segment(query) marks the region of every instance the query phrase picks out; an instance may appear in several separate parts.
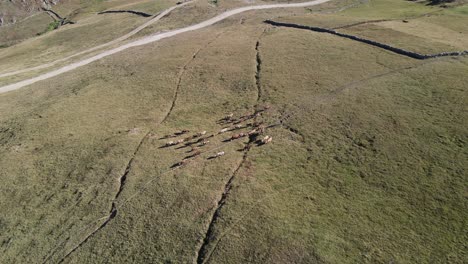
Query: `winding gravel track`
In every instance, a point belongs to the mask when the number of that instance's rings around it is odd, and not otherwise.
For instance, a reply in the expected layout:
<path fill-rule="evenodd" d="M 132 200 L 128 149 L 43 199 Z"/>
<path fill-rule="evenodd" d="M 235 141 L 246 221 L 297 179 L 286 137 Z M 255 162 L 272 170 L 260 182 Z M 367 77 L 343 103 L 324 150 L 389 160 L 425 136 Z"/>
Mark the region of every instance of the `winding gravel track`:
<path fill-rule="evenodd" d="M 300 3 L 278 4 L 248 6 L 227 11 L 217 16 L 197 24 L 183 28 L 175 30 L 148 36 L 113 49 L 108 50 L 92 57 L 73 63 L 53 71 L 32 78 L 8 85 L 0 87 L 0 93 L 3 93 L 19 89 L 39 81 L 45 80 L 73 70 L 103 58 L 125 50 L 129 48 L 143 45 L 154 42 L 183 33 L 198 30 L 207 27 L 234 15 L 248 11 L 279 8 L 304 7 L 317 5 L 331 1 L 332 0 L 317 0 Z"/>
<path fill-rule="evenodd" d="M 193 1 L 188 1 L 178 5 L 169 8 L 162 12 L 152 19 L 143 24 L 130 32 L 114 40 L 83 51 L 77 53 L 61 59 L 48 63 L 33 67 L 27 68 L 20 70 L 0 74 L 0 78 L 19 74 L 30 71 L 42 69 L 50 67 L 58 63 L 63 62 L 77 56 L 81 55 L 103 48 L 117 43 L 125 40 L 131 37 L 150 25 L 158 21 L 162 18 L 167 15 L 175 9 L 184 6 L 196 0 L 191 0 Z"/>

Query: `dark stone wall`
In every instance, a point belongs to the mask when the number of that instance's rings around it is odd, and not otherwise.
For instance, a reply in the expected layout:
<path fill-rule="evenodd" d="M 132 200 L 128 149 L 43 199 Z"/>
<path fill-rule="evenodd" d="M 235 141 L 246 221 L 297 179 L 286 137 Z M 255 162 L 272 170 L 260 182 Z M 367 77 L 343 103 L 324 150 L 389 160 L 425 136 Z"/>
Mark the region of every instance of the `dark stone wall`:
<path fill-rule="evenodd" d="M 463 51 L 449 52 L 444 52 L 436 54 L 422 54 L 410 51 L 395 47 L 382 43 L 372 40 L 362 38 L 357 36 L 341 33 L 334 30 L 323 28 L 296 24 L 290 23 L 277 22 L 270 20 L 266 20 L 265 23 L 275 26 L 294 28 L 314 31 L 316 32 L 327 33 L 335 35 L 353 40 L 364 43 L 384 49 L 402 55 L 421 60 L 439 57 L 450 56 L 457 56 L 468 55 L 468 50 Z"/>

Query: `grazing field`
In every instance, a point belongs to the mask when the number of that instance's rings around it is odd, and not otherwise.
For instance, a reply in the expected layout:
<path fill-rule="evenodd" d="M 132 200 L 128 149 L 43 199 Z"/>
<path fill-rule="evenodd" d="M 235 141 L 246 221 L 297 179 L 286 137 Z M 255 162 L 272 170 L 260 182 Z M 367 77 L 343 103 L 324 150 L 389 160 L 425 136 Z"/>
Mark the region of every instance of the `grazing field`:
<path fill-rule="evenodd" d="M 151 18 L 146 18 L 130 14 L 115 14 L 97 15 L 97 12 L 108 9 L 103 6 L 99 7 L 92 6 L 76 11 L 67 17 L 77 23 L 72 25 L 66 25 L 42 35 L 28 39 L 15 45 L 11 48 L 6 48 L 0 49 L 0 60 L 5 63 L 0 64 L 0 72 L 9 72 L 35 66 L 69 56 L 92 47 L 109 42 L 131 31 Z M 144 12 L 157 13 L 175 4 L 176 1 L 152 1 L 151 8 L 146 8 L 136 9 Z M 16 27 L 11 26 L 15 32 L 24 32 Z M 38 33 L 47 28 L 48 23 L 44 24 Z M 57 12 L 64 14 L 71 11 L 67 11 Z M 78 8 L 75 6 L 69 7 L 69 9 Z M 132 8 L 132 6 L 127 6 L 124 8 Z M 114 7 L 118 9 L 118 5 Z M 35 16 L 43 16 L 39 14 Z M 66 7 L 61 6 L 62 9 Z"/>
<path fill-rule="evenodd" d="M 268 25 L 265 19 L 334 29 L 422 53 L 468 50 L 468 13 L 465 5 L 449 7 L 400 0 L 336 1 L 312 7 L 251 11 L 239 14 L 205 28 L 129 49 L 52 78 L 0 95 L 0 211 L 0 263 L 405 263 L 466 263 L 466 253 L 468 208 L 466 201 L 468 157 L 467 97 L 468 55 L 417 60 L 359 42 L 329 34 Z M 93 14 L 101 10 L 129 9 L 155 13 L 174 5 L 175 1 L 97 1 L 75 19 L 83 21 L 0 50 L 0 72 L 40 65 L 106 42 L 125 34 L 149 19 L 129 14 Z M 212 1 L 198 0 L 176 10 L 131 38 L 194 24 L 238 6 L 290 1 Z M 0 84 L 14 82 L 49 70 L 43 69 L 0 79 Z M 50 59 L 45 56 L 52 50 L 59 50 Z M 261 142 L 267 135 L 273 140 L 269 143 Z M 68 64 L 63 62 L 51 68 Z"/>
<path fill-rule="evenodd" d="M 417 4 L 418 8 L 409 13 L 401 12 L 405 15 L 400 15 L 387 18 L 367 19 L 360 15 L 355 15 L 351 10 L 336 14 L 331 15 L 299 16 L 282 17 L 277 20 L 283 22 L 334 29 L 341 33 L 349 34 L 363 38 L 384 43 L 396 47 L 424 54 L 432 54 L 444 52 L 460 51 L 465 50 L 468 45 L 466 36 L 468 28 L 464 26 L 466 18 L 459 13 L 466 9 L 464 6 L 447 10 L 437 7 L 421 7 Z M 375 1 L 375 6 L 380 6 L 379 1 Z M 346 15 L 347 12 L 354 15 Z M 390 8 L 389 12 L 393 12 Z"/>

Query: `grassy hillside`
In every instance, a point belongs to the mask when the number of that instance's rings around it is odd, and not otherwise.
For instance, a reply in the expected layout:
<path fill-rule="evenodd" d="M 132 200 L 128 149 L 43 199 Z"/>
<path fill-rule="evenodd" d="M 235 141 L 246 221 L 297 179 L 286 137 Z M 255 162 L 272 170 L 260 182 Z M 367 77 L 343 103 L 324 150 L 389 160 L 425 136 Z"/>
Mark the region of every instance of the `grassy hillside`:
<path fill-rule="evenodd" d="M 468 56 L 418 60 L 330 34 L 273 26 L 263 23 L 264 19 L 332 28 L 416 51 L 433 52 L 468 49 L 466 5 L 447 9 L 401 0 L 374 0 L 351 7 L 349 1 L 337 1 L 313 8 L 281 9 L 243 13 L 204 29 L 124 51 L 75 70 L 0 96 L 0 211 L 0 243 L 0 263 L 251 263 L 466 263 L 467 219 L 467 108 Z M 102 28 L 93 26 L 96 18 L 89 16 L 89 25 L 64 28 L 0 51 L 1 58 L 9 58 L 3 69 L 25 65 L 27 56 L 22 54 L 36 43 L 47 43 L 56 48 L 60 39 L 81 41 L 85 34 L 90 41 L 89 47 L 126 32 L 113 23 L 104 23 Z M 199 1 L 175 12 L 140 34 L 146 34 L 203 20 L 232 7 L 247 4 L 241 1 Z M 198 146 L 202 154 L 181 167 L 171 167 L 193 153 L 189 147 L 161 147 L 168 142 L 201 132 L 214 135 L 206 146 Z M 233 134 L 250 131 L 252 122 L 263 122 L 267 130 L 259 138 L 269 135 L 274 139 L 270 144 L 258 145 L 247 137 L 228 141 Z M 268 107 L 257 117 L 241 122 L 242 128 L 218 134 L 225 126 L 217 121 L 232 112 L 236 118 Z M 63 44 L 63 50 L 57 57 L 82 50 L 81 45 Z M 189 134 L 171 139 L 160 138 L 184 129 L 191 130 Z M 39 45 L 36 58 L 41 63 L 47 49 Z M 134 27 L 144 18 L 126 18 Z M 155 8 L 154 12 L 175 3 L 168 1 Z M 226 155 L 213 159 L 208 158 L 221 151 Z"/>
<path fill-rule="evenodd" d="M 68 3 L 64 3 L 59 6 L 55 7 L 55 10 L 64 17 L 68 18 L 77 23 L 72 25 L 66 25 L 40 36 L 35 36 L 37 33 L 44 32 L 47 28 L 52 19 L 43 13 L 37 15 L 32 19 L 36 20 L 42 17 L 47 20 L 47 23 L 43 23 L 39 26 L 33 21 L 26 20 L 23 24 L 19 23 L 15 26 L 0 28 L 0 32 L 5 29 L 5 34 L 0 34 L 7 37 L 9 30 L 16 34 L 27 34 L 29 31 L 36 30 L 33 37 L 19 43 L 10 48 L 6 48 L 0 49 L 0 59 L 6 62 L 0 65 L 0 70 L 3 72 L 18 70 L 27 67 L 31 67 L 39 65 L 72 55 L 79 52 L 111 41 L 131 31 L 152 18 L 147 18 L 127 13 L 121 14 L 110 14 L 98 15 L 97 13 L 104 10 L 117 10 L 124 9 L 135 10 L 152 14 L 156 14 L 169 7 L 174 5 L 178 1 L 173 0 L 169 1 L 135 1 L 112 1 L 108 3 L 100 1 L 80 3 L 72 2 Z M 11 45 L 6 39 L 4 43 L 0 38 L 0 42 L 6 47 Z"/>

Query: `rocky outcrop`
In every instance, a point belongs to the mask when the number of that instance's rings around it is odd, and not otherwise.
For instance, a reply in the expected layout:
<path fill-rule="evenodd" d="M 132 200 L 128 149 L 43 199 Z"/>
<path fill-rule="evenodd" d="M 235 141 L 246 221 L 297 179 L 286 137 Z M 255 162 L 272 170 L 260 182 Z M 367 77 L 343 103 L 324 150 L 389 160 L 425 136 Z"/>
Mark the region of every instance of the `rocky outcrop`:
<path fill-rule="evenodd" d="M 41 12 L 43 8 L 50 9 L 54 6 L 59 3 L 59 0 L 11 0 L 7 1 L 0 1 L 0 26 L 3 26 L 15 23 L 38 12 Z"/>

